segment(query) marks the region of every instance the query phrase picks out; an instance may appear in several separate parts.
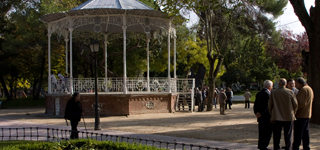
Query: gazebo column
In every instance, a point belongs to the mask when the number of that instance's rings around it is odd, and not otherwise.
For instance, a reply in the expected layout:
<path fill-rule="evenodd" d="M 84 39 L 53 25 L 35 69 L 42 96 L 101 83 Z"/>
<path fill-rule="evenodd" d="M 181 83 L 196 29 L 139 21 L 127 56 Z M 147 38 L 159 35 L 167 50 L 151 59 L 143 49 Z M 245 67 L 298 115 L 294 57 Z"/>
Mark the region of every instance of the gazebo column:
<path fill-rule="evenodd" d="M 69 39 L 67 38 L 65 38 L 65 42 L 66 46 L 65 45 L 66 51 L 65 55 L 66 55 L 65 61 L 66 65 L 66 71 L 65 69 L 66 72 L 64 73 L 68 74 L 68 43 Z"/>
<path fill-rule="evenodd" d="M 150 58 L 149 49 L 150 35 L 149 31 L 148 33 L 147 31 L 147 41 L 146 39 L 147 45 L 147 91 L 150 92 L 150 81 L 149 66 L 149 56 Z"/>
<path fill-rule="evenodd" d="M 123 28 L 122 26 L 123 32 L 123 93 L 126 94 L 127 94 L 127 84 L 126 79 L 127 81 L 126 62 L 126 28 L 127 30 L 126 21 L 126 17 L 124 14 L 123 19 Z"/>
<path fill-rule="evenodd" d="M 72 50 L 72 41 L 73 35 L 72 37 L 73 29 L 74 28 L 69 28 L 70 34 L 69 38 L 70 36 L 70 77 L 69 75 L 70 83 L 70 91 L 71 89 L 70 93 L 73 94 L 74 90 L 73 92 L 73 63 L 72 65 L 73 60 L 72 57 L 73 59 Z"/>
<path fill-rule="evenodd" d="M 105 39 L 104 42 L 105 52 L 104 50 L 105 56 L 105 85 L 106 89 L 105 92 L 108 92 L 108 86 L 107 88 L 108 81 L 107 76 L 108 78 L 107 73 L 107 34 L 104 35 Z"/>
<path fill-rule="evenodd" d="M 51 94 L 52 93 L 51 84 L 51 31 L 50 29 L 51 25 L 48 25 L 48 94 Z"/>
<path fill-rule="evenodd" d="M 168 44 L 167 42 L 168 46 L 168 92 L 171 93 L 171 84 L 170 69 L 170 36 L 171 24 L 171 20 L 168 25 Z"/>

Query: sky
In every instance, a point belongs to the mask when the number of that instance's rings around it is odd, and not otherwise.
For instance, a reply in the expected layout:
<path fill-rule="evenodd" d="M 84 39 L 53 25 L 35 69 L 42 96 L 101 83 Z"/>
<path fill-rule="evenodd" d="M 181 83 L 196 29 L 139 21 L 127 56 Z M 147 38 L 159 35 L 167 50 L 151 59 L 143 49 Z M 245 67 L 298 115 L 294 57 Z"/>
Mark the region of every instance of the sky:
<path fill-rule="evenodd" d="M 298 34 L 305 31 L 304 27 L 303 27 L 295 14 L 293 10 L 293 8 L 290 2 L 289 1 L 287 5 L 284 9 L 284 14 L 279 17 L 275 20 L 277 29 L 288 29 L 294 31 L 292 32 Z M 187 24 L 188 27 L 190 27 L 194 24 L 198 22 L 199 19 L 198 18 L 196 14 L 192 13 L 191 13 L 185 17 L 189 18 L 189 22 Z M 304 0 L 305 2 L 306 9 L 309 11 L 310 6 L 313 5 L 314 7 L 314 1 L 316 0 Z"/>
<path fill-rule="evenodd" d="M 283 28 L 291 30 L 295 33 L 298 34 L 305 31 L 304 27 L 303 27 L 298 19 L 298 18 L 295 14 L 292 6 L 290 2 L 289 1 L 287 5 L 285 8 L 284 14 L 278 18 L 275 22 L 277 22 L 277 29 L 279 29 Z M 309 10 L 311 5 L 315 6 L 314 5 L 315 0 L 304 0 L 305 2 L 306 9 L 307 9 L 309 13 Z"/>

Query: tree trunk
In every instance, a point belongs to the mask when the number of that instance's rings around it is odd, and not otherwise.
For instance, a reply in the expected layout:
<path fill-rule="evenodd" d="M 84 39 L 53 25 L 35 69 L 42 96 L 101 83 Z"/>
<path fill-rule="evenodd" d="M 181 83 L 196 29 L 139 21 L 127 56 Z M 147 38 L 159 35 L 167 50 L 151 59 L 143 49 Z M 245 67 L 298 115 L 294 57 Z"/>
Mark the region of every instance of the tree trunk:
<path fill-rule="evenodd" d="M 34 78 L 34 82 L 32 88 L 33 88 L 32 95 L 34 97 L 35 97 L 36 89 L 38 81 L 38 80 L 35 76 Z"/>
<path fill-rule="evenodd" d="M 43 51 L 43 56 L 41 64 L 41 72 L 40 79 L 36 95 L 35 95 L 34 99 L 38 99 L 39 97 L 40 92 L 42 87 L 43 78 L 45 66 L 45 59 L 46 51 Z"/>
<path fill-rule="evenodd" d="M 208 93 L 207 102 L 207 111 L 212 111 L 213 109 L 213 101 L 212 101 L 214 97 L 215 83 L 214 70 L 214 66 L 215 58 L 211 58 L 213 57 L 208 55 L 207 57 L 209 61 L 209 78 L 208 76 L 209 84 L 209 88 L 207 92 L 210 92 Z"/>
<path fill-rule="evenodd" d="M 11 100 L 12 99 L 10 94 L 9 93 L 9 92 L 6 86 L 3 76 L 0 74 L 0 81 L 2 86 L 7 99 L 7 100 Z"/>
<path fill-rule="evenodd" d="M 309 42 L 309 61 L 307 67 L 307 81 L 314 91 L 314 99 L 312 107 L 312 115 L 311 122 L 315 123 L 320 124 L 320 78 L 318 77 L 320 73 L 320 69 L 319 65 L 320 61 L 319 56 L 320 58 L 320 27 L 319 29 L 320 23 L 320 0 L 315 0 L 315 7 L 311 7 L 310 10 L 310 17 L 305 6 L 304 1 L 296 0 L 289 0 L 292 5 L 294 9 L 295 14 L 298 16 L 299 20 L 306 30 L 308 36 Z"/>
<path fill-rule="evenodd" d="M 15 98 L 13 94 L 14 93 L 13 90 L 13 82 L 11 82 L 9 81 L 10 95 L 13 100 Z"/>
<path fill-rule="evenodd" d="M 203 64 L 198 64 L 198 69 L 197 73 L 195 77 L 195 87 L 198 87 L 200 91 L 203 87 L 202 86 L 202 85 L 206 71 L 206 69 Z"/>
<path fill-rule="evenodd" d="M 4 98 L 5 93 L 4 95 L 4 89 L 1 89 L 1 94 L 2 92 L 1 98 Z"/>
<path fill-rule="evenodd" d="M 320 60 L 320 27 L 320 2 L 319 0 L 315 1 L 317 2 L 316 6 L 314 9 L 314 22 L 313 26 L 314 32 L 310 33 L 308 33 L 309 41 L 309 53 L 308 74 L 308 83 L 312 88 L 314 91 L 314 100 L 312 110 L 312 115 L 311 122 L 318 124 L 320 124 L 320 77 L 319 79 L 320 71 L 320 66 L 319 68 Z"/>

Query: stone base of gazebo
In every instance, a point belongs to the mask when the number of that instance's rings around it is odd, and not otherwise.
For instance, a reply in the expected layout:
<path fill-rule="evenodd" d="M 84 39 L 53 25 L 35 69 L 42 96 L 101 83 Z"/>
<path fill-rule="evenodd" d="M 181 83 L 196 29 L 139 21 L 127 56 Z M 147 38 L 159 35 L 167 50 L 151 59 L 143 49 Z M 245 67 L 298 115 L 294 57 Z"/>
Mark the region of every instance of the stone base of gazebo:
<path fill-rule="evenodd" d="M 131 115 L 136 114 L 159 113 L 170 113 L 175 112 L 175 107 L 177 95 L 169 93 L 149 94 L 107 94 L 103 93 L 98 95 L 99 99 L 99 103 L 101 107 L 100 116 L 112 116 Z M 71 98 L 71 94 L 46 94 L 46 114 L 51 115 L 63 116 L 67 102 Z M 83 106 L 85 116 L 94 116 L 95 112 L 94 109 L 95 97 L 94 93 L 86 93 L 81 95 L 80 100 Z"/>

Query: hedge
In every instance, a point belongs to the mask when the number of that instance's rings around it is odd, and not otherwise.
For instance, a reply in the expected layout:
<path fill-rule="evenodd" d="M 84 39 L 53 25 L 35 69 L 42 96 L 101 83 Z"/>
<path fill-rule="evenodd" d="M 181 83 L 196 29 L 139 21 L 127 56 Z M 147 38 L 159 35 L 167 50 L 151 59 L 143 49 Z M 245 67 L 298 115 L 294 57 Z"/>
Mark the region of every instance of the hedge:
<path fill-rule="evenodd" d="M 134 143 L 132 144 L 124 142 L 103 141 L 99 141 L 90 139 L 76 139 L 78 140 L 74 140 L 55 142 L 43 142 L 41 141 L 34 143 L 21 144 L 17 145 L 4 147 L 3 150 L 55 150 L 100 150 L 104 149 L 111 150 L 166 150 L 150 146 Z"/>

